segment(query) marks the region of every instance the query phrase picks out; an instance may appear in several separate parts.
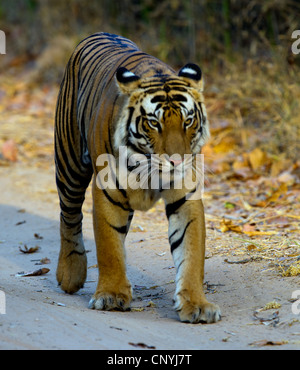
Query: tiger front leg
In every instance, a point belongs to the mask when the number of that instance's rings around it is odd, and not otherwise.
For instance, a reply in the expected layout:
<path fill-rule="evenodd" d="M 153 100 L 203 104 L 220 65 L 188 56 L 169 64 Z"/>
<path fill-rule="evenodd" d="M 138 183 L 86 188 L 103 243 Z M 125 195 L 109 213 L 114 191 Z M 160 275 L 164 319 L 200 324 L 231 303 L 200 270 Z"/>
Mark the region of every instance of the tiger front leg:
<path fill-rule="evenodd" d="M 131 285 L 126 275 L 125 253 L 124 246 L 125 237 L 128 231 L 133 214 L 133 211 L 122 206 L 122 204 L 112 199 L 106 190 L 98 189 L 94 180 L 93 188 L 94 210 L 94 230 L 97 252 L 97 256 L 99 272 L 98 284 L 95 293 L 89 303 L 89 308 L 101 310 L 112 310 L 114 309 L 125 310 L 129 309 L 132 298 L 132 290 Z"/>
<path fill-rule="evenodd" d="M 167 205 L 166 209 L 169 220 L 169 239 L 172 253 L 176 269 L 176 289 L 174 297 L 175 303 L 175 309 L 178 313 L 181 321 L 193 323 L 203 322 L 210 323 L 216 322 L 221 319 L 221 314 L 218 306 L 208 302 L 203 291 L 204 266 L 205 256 L 205 226 L 203 205 L 201 200 L 186 200 L 185 197 L 173 203 Z"/>

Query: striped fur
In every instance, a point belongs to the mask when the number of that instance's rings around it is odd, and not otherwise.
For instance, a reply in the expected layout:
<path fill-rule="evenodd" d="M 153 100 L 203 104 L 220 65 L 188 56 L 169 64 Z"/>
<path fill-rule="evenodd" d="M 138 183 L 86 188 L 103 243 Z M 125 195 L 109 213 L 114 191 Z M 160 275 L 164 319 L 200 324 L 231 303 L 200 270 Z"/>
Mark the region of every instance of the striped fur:
<path fill-rule="evenodd" d="M 174 184 L 175 171 L 183 171 L 186 161 L 171 159 L 175 155 L 190 155 L 192 163 L 209 136 L 209 131 L 204 102 L 201 70 L 195 64 L 187 64 L 178 73 L 159 60 L 143 52 L 131 41 L 119 36 L 105 33 L 97 33 L 85 39 L 77 46 L 68 63 L 58 97 L 55 127 L 55 152 L 56 178 L 61 210 L 60 223 L 61 246 L 57 271 L 57 279 L 63 290 L 72 294 L 82 287 L 85 281 L 87 260 L 82 237 L 82 207 L 87 187 L 92 179 L 94 230 L 99 270 L 99 279 L 96 291 L 88 307 L 98 309 L 129 309 L 132 296 L 131 286 L 126 276 L 124 242 L 135 209 L 148 210 L 161 196 L 166 204 L 166 212 L 169 222 L 169 241 L 177 272 L 176 277 L 175 306 L 181 320 L 189 322 L 214 322 L 220 319 L 219 307 L 208 303 L 204 295 L 202 286 L 204 270 L 205 236 L 204 214 L 201 199 L 188 199 L 196 191 L 184 187 L 177 189 Z M 102 188 L 98 173 L 105 167 L 97 161 L 105 152 L 120 162 L 119 147 L 127 147 L 126 165 L 128 172 L 122 176 L 120 167 L 112 171 L 116 184 L 115 188 Z M 150 157 L 159 163 L 159 184 L 158 188 L 148 187 L 135 189 L 124 184 L 134 173 L 136 166 L 129 163 L 137 155 L 142 155 L 145 176 L 144 183 L 149 186 L 154 175 L 149 169 Z M 171 174 L 170 189 L 164 187 L 163 168 L 167 168 Z"/>

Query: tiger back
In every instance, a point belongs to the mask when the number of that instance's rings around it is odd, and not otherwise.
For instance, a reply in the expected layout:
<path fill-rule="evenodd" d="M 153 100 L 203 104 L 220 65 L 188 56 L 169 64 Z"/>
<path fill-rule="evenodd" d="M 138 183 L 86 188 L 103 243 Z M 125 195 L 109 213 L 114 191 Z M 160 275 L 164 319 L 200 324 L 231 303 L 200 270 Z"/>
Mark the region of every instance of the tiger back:
<path fill-rule="evenodd" d="M 120 36 L 103 33 L 97 33 L 85 39 L 77 46 L 68 63 L 58 96 L 55 125 L 55 151 L 56 179 L 61 208 L 60 223 L 61 246 L 57 270 L 57 279 L 62 289 L 68 293 L 73 293 L 82 287 L 86 279 L 87 261 L 82 235 L 82 207 L 87 187 L 92 179 L 93 209 L 93 221 L 99 271 L 98 285 L 88 307 L 95 309 L 129 309 L 132 298 L 132 289 L 126 274 L 124 243 L 135 209 L 147 210 L 160 198 L 164 198 L 169 226 L 169 240 L 176 271 L 175 308 L 181 320 L 189 322 L 215 322 L 221 318 L 219 307 L 206 301 L 203 289 L 205 242 L 205 222 L 201 197 L 196 197 L 198 171 L 196 165 L 196 159 L 209 135 L 209 130 L 203 95 L 202 73 L 197 65 L 189 63 L 177 73 L 163 62 L 143 52 L 132 42 Z M 191 187 L 184 182 L 190 173 Z M 111 182 L 105 182 L 108 176 Z"/>

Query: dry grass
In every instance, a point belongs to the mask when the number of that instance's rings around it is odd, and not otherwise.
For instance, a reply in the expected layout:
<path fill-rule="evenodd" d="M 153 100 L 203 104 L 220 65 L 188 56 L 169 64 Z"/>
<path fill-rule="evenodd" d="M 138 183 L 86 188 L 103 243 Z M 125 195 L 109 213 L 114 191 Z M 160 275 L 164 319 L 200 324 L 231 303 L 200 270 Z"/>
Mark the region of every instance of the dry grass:
<path fill-rule="evenodd" d="M 210 110 L 211 120 L 227 120 L 238 129 L 242 130 L 241 136 L 243 140 L 242 144 L 248 146 L 250 150 L 257 146 L 274 155 L 284 154 L 288 158 L 295 160 L 299 159 L 300 141 L 300 80 L 299 67 L 289 64 L 281 57 L 274 57 L 271 61 L 259 60 L 249 60 L 244 64 L 240 56 L 235 63 L 228 63 L 225 67 L 226 73 L 209 73 L 207 88 L 207 100 Z"/>

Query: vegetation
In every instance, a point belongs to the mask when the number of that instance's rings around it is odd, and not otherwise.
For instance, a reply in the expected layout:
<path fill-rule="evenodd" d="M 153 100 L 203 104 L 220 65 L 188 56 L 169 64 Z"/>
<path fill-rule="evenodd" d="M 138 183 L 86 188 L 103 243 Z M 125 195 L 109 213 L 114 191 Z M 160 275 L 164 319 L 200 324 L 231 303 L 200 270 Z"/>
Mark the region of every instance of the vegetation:
<path fill-rule="evenodd" d="M 198 63 L 202 68 L 205 80 L 205 97 L 211 125 L 212 139 L 204 149 L 207 179 L 205 198 L 214 200 L 206 207 L 208 228 L 216 232 L 242 234 L 245 238 L 243 253 L 260 254 L 259 258 L 274 259 L 282 274 L 298 274 L 299 243 L 295 241 L 299 236 L 300 172 L 300 55 L 293 54 L 291 50 L 293 30 L 300 29 L 300 0 L 121 0 L 0 0 L 0 27 L 6 34 L 7 55 L 0 55 L 0 166 L 12 165 L 18 161 L 27 166 L 50 167 L 53 163 L 53 118 L 57 93 L 66 63 L 74 47 L 81 39 L 95 32 L 102 31 L 120 34 L 133 40 L 145 51 L 178 68 L 190 61 Z M 226 246 L 226 253 L 232 253 L 230 237 Z M 212 245 L 216 245 L 215 234 L 209 233 Z M 288 270 L 292 262 L 294 269 Z"/>

